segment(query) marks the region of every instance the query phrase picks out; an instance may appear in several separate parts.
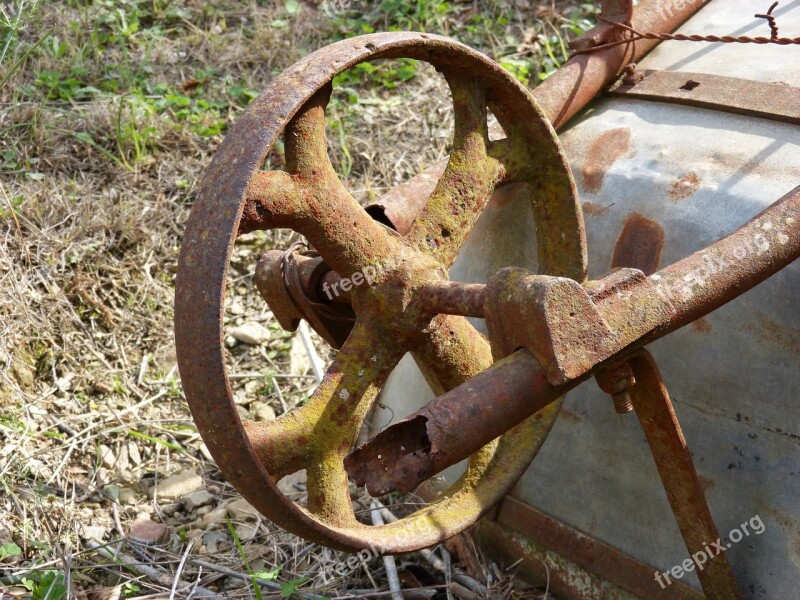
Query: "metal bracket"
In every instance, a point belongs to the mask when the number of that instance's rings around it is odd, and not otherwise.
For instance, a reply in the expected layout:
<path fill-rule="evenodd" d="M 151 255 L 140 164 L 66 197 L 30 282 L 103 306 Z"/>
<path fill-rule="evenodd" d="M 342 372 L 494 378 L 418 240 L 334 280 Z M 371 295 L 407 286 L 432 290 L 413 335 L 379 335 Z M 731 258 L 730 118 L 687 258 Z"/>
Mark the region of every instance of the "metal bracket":
<path fill-rule="evenodd" d="M 627 78 L 609 93 L 616 96 L 699 107 L 800 125 L 800 89 L 781 83 L 758 82 L 737 78 L 708 74 L 673 71 L 646 70 L 636 72 L 636 78 Z"/>
<path fill-rule="evenodd" d="M 675 312 L 672 305 L 657 293 L 653 285 L 642 272 L 634 269 L 620 269 L 602 281 L 590 282 L 583 286 L 571 279 L 537 275 L 520 268 L 507 268 L 498 272 L 489 282 L 484 301 L 484 312 L 495 361 L 525 347 L 540 361 L 551 385 L 559 385 L 577 379 L 643 336 Z M 600 302 L 615 295 L 614 303 Z M 652 288 L 642 293 L 641 287 Z"/>
<path fill-rule="evenodd" d="M 340 348 L 349 335 L 355 321 L 355 316 L 351 307 L 343 303 L 325 303 L 319 296 L 318 291 L 327 278 L 339 279 L 321 257 L 312 257 L 291 251 L 287 253 L 274 250 L 266 252 L 258 262 L 254 279 L 258 290 L 269 306 L 281 327 L 288 331 L 295 331 L 301 319 L 305 319 L 314 330 L 328 343 L 335 348 Z"/>

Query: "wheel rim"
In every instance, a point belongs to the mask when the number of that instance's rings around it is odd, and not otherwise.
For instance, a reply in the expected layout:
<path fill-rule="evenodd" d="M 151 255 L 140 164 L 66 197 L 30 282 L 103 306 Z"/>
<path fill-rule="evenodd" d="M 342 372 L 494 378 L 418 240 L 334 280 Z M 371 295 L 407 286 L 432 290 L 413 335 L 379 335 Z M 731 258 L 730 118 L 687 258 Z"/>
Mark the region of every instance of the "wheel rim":
<path fill-rule="evenodd" d="M 409 551 L 438 543 L 471 525 L 507 493 L 539 450 L 559 411 L 558 401 L 472 456 L 467 473 L 438 501 L 395 523 L 379 526 L 362 525 L 353 517 L 342 459 L 352 447 L 354 436 L 390 371 L 406 351 L 417 351 L 429 364 L 441 365 L 436 375 L 447 390 L 492 364 L 488 343 L 461 317 L 423 315 L 414 307 L 414 290 L 433 278 L 443 278 L 480 210 L 497 184 L 532 180 L 537 191 L 534 206 L 541 271 L 582 280 L 586 270 L 585 236 L 573 180 L 554 133 L 528 92 L 492 61 L 462 45 L 437 36 L 421 34 L 376 34 L 339 42 L 307 57 L 277 78 L 232 127 L 209 168 L 189 220 L 181 252 L 176 290 L 175 321 L 179 365 L 187 400 L 204 441 L 228 480 L 263 514 L 286 529 L 308 539 L 350 551 L 371 547 L 386 553 Z M 305 234 L 335 270 L 347 277 L 379 262 L 388 274 L 374 286 L 362 286 L 353 298 L 358 322 L 309 404 L 264 426 L 244 425 L 238 417 L 225 367 L 222 326 L 223 302 L 228 265 L 237 233 L 258 226 L 265 228 L 290 226 Z M 443 71 L 453 91 L 456 126 L 453 157 L 430 200 L 405 239 L 390 236 L 319 168 L 329 164 L 321 135 L 329 82 L 340 72 L 364 60 L 402 57 L 427 61 Z M 276 479 L 300 468 L 309 469 L 309 507 L 301 507 L 279 491 Z M 273 143 L 287 126 L 287 160 L 292 174 L 264 175 L 258 171 Z M 488 145 L 484 115 L 487 103 L 509 135 L 506 143 Z M 304 193 L 295 195 L 297 182 L 303 180 Z M 319 211 L 321 197 L 332 216 Z M 474 164 L 485 159 L 477 173 Z"/>

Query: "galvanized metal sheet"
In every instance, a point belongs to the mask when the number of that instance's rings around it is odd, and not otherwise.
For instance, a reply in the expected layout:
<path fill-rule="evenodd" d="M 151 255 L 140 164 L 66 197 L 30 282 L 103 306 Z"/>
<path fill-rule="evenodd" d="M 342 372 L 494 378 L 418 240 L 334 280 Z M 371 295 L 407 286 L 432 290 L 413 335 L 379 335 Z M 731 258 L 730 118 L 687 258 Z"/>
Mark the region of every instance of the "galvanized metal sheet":
<path fill-rule="evenodd" d="M 642 68 L 651 69 L 696 72 L 732 76 L 755 81 L 774 82 L 783 82 L 796 87 L 800 86 L 800 46 L 780 46 L 748 44 L 668 41 L 659 44 L 653 52 L 639 63 Z M 751 36 L 770 36 L 770 28 L 765 20 L 753 18 L 755 13 L 765 13 L 773 0 L 716 0 L 710 3 L 678 30 L 681 34 Z M 800 36 L 800 0 L 782 0 L 773 13 L 776 17 L 781 36 L 790 37 Z M 676 5 L 691 4 L 692 0 L 660 0 L 659 12 L 667 16 L 676 10 Z"/>

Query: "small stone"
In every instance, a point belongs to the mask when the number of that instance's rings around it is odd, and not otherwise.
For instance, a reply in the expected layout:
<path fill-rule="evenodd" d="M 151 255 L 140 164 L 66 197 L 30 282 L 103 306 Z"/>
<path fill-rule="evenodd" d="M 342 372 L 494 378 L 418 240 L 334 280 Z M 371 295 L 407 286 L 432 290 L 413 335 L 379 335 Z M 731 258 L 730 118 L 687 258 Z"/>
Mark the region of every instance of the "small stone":
<path fill-rule="evenodd" d="M 245 390 L 236 390 L 234 393 L 234 401 L 236 405 L 241 406 L 246 406 L 252 402 L 253 398 L 248 396 Z"/>
<path fill-rule="evenodd" d="M 102 542 L 104 537 L 107 532 L 107 528 L 102 526 L 96 525 L 84 525 L 83 528 L 83 537 L 88 540 L 93 540 L 97 542 Z"/>
<path fill-rule="evenodd" d="M 201 506 L 199 507 L 194 511 L 197 516 L 200 517 L 210 512 L 214 509 L 213 506 L 209 505 L 204 505 L 206 506 Z"/>
<path fill-rule="evenodd" d="M 161 505 L 161 511 L 164 515 L 171 516 L 180 509 L 180 504 L 176 503 L 165 504 Z"/>
<path fill-rule="evenodd" d="M 111 500 L 119 502 L 120 489 L 121 490 L 120 486 L 115 484 L 109 484 L 104 486 L 103 490 Z"/>
<path fill-rule="evenodd" d="M 102 381 L 97 381 L 91 384 L 91 391 L 96 394 L 108 395 L 113 393 L 114 389 L 111 385 L 106 382 Z"/>
<path fill-rule="evenodd" d="M 142 463 L 142 458 L 139 450 L 137 445 L 133 442 L 129 441 L 127 445 L 129 458 L 132 463 L 137 466 Z"/>
<path fill-rule="evenodd" d="M 114 467 L 116 460 L 115 456 L 112 450 L 108 446 L 100 444 L 99 451 L 100 459 L 103 465 L 104 466 L 110 469 Z"/>
<path fill-rule="evenodd" d="M 157 494 L 159 499 L 170 500 L 176 500 L 184 497 L 196 491 L 203 489 L 203 480 L 197 473 L 192 470 L 185 470 L 168 477 L 149 489 L 147 494 L 151 499 Z"/>
<path fill-rule="evenodd" d="M 236 407 L 238 415 L 242 421 L 246 421 L 251 420 L 251 418 L 250 414 L 247 409 L 244 406 L 238 405 Z"/>
<path fill-rule="evenodd" d="M 99 467 L 95 473 L 95 483 L 99 486 L 103 486 L 110 481 L 110 477 L 109 470 L 104 467 Z"/>
<path fill-rule="evenodd" d="M 123 505 L 131 505 L 135 503 L 137 495 L 136 491 L 130 488 L 122 487 L 119 491 L 119 503 Z"/>
<path fill-rule="evenodd" d="M 130 527 L 128 538 L 136 542 L 147 545 L 154 545 L 166 542 L 169 538 L 170 531 L 168 526 L 162 523 L 157 523 L 149 519 L 140 519 L 133 522 Z"/>
<path fill-rule="evenodd" d="M 198 509 L 200 507 L 210 504 L 214 502 L 214 496 L 205 490 L 200 490 L 189 495 L 184 498 L 182 503 L 185 510 L 188 512 Z"/>
<path fill-rule="evenodd" d="M 243 498 L 238 498 L 227 504 L 227 515 L 233 520 L 243 521 L 244 520 L 257 518 L 259 515 L 258 511 Z"/>
<path fill-rule="evenodd" d="M 252 416 L 255 421 L 273 421 L 276 417 L 276 413 L 272 406 L 266 402 L 255 402 L 250 405 L 249 409 Z"/>
<path fill-rule="evenodd" d="M 238 301 L 234 301 L 231 305 L 229 310 L 231 314 L 236 315 L 243 315 L 245 312 L 245 307 Z"/>
<path fill-rule="evenodd" d="M 252 380 L 247 382 L 244 386 L 244 391 L 249 395 L 254 395 L 258 393 L 262 389 L 263 385 L 261 381 L 256 380 Z"/>
<path fill-rule="evenodd" d="M 248 322 L 236 327 L 230 331 L 230 335 L 242 342 L 251 345 L 257 346 L 267 342 L 270 338 L 270 333 L 268 329 L 259 323 L 255 322 Z"/>
<path fill-rule="evenodd" d="M 235 528 L 236 534 L 240 541 L 248 541 L 254 538 L 258 527 L 243 523 L 239 523 Z"/>
<path fill-rule="evenodd" d="M 290 375 L 301 376 L 308 372 L 311 368 L 311 362 L 306 348 L 299 331 L 292 339 L 289 355 L 290 371 Z"/>
<path fill-rule="evenodd" d="M 238 340 L 232 336 L 226 336 L 225 339 L 225 347 L 230 349 L 236 347 L 238 344 Z"/>
<path fill-rule="evenodd" d="M 127 470 L 130 465 L 128 448 L 127 444 L 122 444 L 120 449 L 119 454 L 115 462 L 115 467 L 118 472 L 122 472 Z"/>
<path fill-rule="evenodd" d="M 226 508 L 222 507 L 214 509 L 207 513 L 202 515 L 202 522 L 206 525 L 210 525 L 216 523 L 224 522 L 226 520 L 227 512 Z"/>
<path fill-rule="evenodd" d="M 219 544 L 227 543 L 228 537 L 226 533 L 215 531 L 203 533 L 202 540 L 203 546 L 206 546 L 207 552 L 212 554 L 217 552 Z"/>

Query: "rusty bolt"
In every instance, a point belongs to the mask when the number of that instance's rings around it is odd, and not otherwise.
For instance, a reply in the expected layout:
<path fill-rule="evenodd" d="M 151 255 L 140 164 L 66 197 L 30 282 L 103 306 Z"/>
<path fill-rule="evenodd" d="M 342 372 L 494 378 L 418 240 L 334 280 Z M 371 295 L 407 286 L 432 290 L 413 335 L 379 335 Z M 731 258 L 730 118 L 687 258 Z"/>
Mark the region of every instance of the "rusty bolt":
<path fill-rule="evenodd" d="M 626 363 L 622 363 L 617 365 L 600 370 L 596 373 L 595 378 L 601 390 L 611 395 L 614 403 L 615 411 L 620 415 L 630 413 L 634 408 L 631 400 L 630 389 L 636 382 L 630 366 Z"/>

